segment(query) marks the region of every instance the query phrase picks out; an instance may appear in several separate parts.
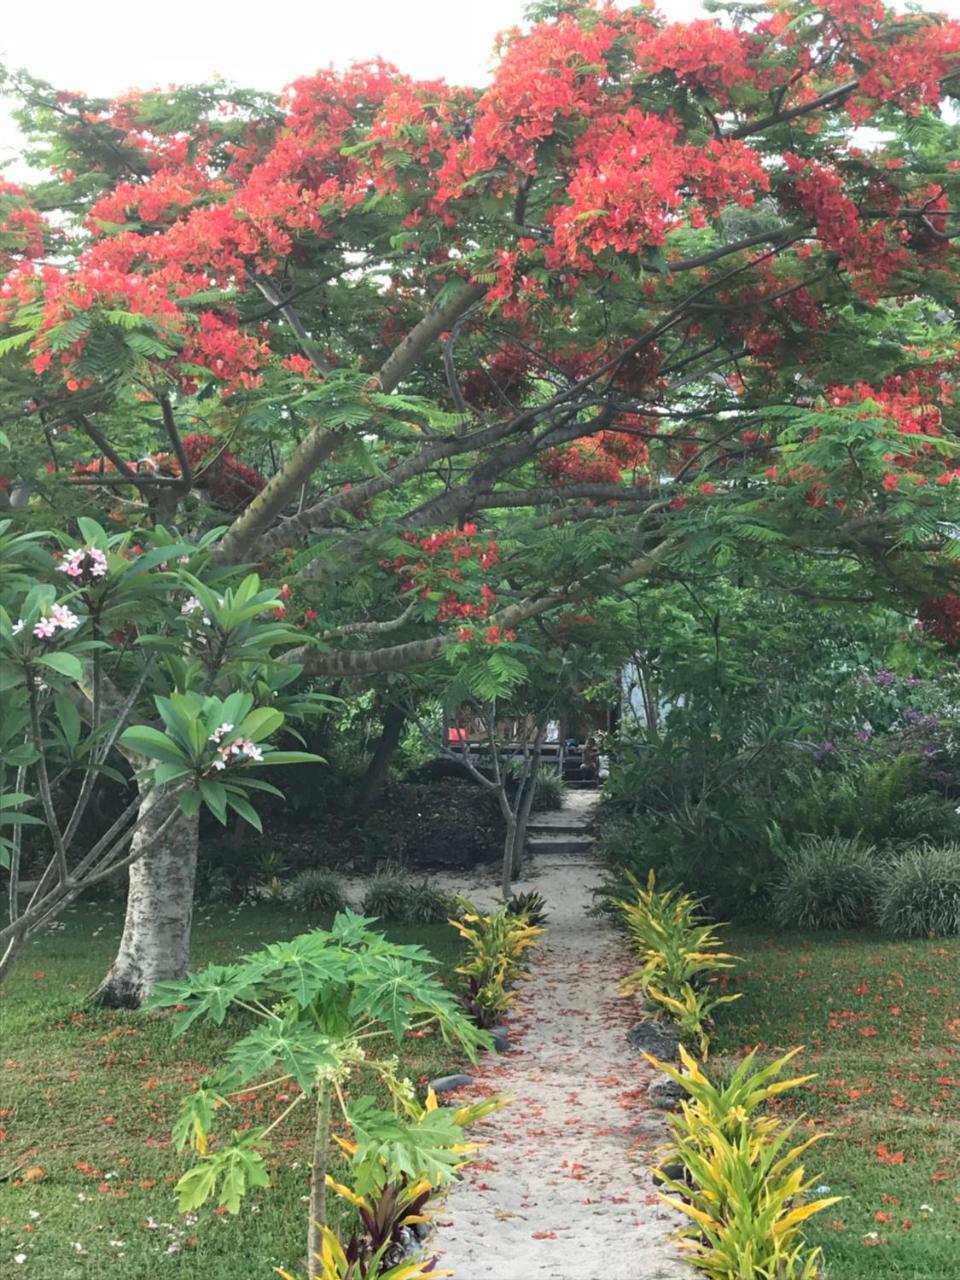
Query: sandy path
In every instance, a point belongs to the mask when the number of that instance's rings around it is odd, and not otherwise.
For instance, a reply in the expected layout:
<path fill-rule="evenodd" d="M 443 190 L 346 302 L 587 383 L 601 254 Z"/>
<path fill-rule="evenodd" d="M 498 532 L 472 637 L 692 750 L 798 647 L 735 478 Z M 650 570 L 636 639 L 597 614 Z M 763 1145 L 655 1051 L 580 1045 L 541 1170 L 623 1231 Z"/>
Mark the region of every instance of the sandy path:
<path fill-rule="evenodd" d="M 539 890 L 547 900 L 550 916 L 533 974 L 508 1021 L 515 1049 L 502 1056 L 485 1055 L 470 1087 L 453 1096 L 467 1098 L 505 1091 L 516 1099 L 474 1132 L 491 1144 L 451 1194 L 438 1219 L 437 1247 L 440 1266 L 452 1268 L 458 1280 L 686 1280 L 695 1274 L 666 1237 L 676 1221 L 653 1193 L 646 1166 L 665 1129 L 662 1115 L 645 1107 L 642 1098 L 650 1070 L 624 1039 L 631 1020 L 629 1004 L 616 998 L 616 985 L 627 961 L 611 928 L 585 914 L 590 888 L 600 878 L 596 864 L 579 856 L 542 855 L 518 888 Z M 497 897 L 494 887 L 467 885 L 481 906 Z"/>

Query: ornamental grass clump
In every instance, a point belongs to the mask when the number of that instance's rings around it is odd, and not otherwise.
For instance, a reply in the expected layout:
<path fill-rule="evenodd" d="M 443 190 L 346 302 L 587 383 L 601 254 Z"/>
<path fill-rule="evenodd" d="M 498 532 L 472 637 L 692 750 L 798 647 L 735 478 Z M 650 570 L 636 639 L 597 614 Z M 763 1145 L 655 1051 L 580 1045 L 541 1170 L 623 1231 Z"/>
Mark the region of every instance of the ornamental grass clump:
<path fill-rule="evenodd" d="M 700 902 L 675 890 L 660 891 L 656 889 L 655 874 L 651 869 L 646 886 L 628 873 L 635 897 L 617 900 L 615 905 L 627 929 L 629 945 L 640 961 L 640 966 L 621 983 L 621 994 L 628 995 L 639 993 L 677 1023 L 684 1039 L 706 1056 L 709 1046 L 708 1027 L 717 1006 L 737 1000 L 740 995 L 716 995 L 712 986 L 718 973 L 733 968 L 738 957 L 720 950 L 722 943 L 713 925 L 700 914 Z"/>
<path fill-rule="evenodd" d="M 682 1071 L 647 1055 L 650 1061 L 681 1085 L 687 1093 L 679 1115 L 671 1117 L 672 1142 L 662 1152 L 661 1166 L 654 1172 L 660 1185 L 674 1194 L 659 1193 L 664 1201 L 692 1221 L 676 1234 L 694 1265 L 715 1280 L 814 1280 L 821 1275 L 821 1252 L 805 1244 L 802 1225 L 812 1216 L 837 1202 L 841 1197 L 806 1199 L 817 1178 L 804 1175 L 803 1154 L 828 1135 L 819 1132 L 794 1142 L 800 1119 L 787 1123 L 761 1113 L 761 1108 L 770 1098 L 807 1083 L 813 1076 L 777 1079 L 785 1067 L 800 1050 L 795 1049 L 764 1068 L 756 1069 L 754 1052 L 740 1063 L 725 1087 L 711 1082 L 696 1059 L 681 1048 Z M 680 1165 L 683 1177 L 675 1176 Z"/>
<path fill-rule="evenodd" d="M 436 959 L 419 946 L 393 944 L 370 928 L 372 920 L 342 911 L 330 927 L 262 948 L 227 966 L 213 964 L 184 981 L 158 984 L 150 1000 L 151 1008 L 181 1006 L 174 1025 L 179 1036 L 198 1019 L 235 1026 L 237 1036 L 221 1064 L 186 1100 L 174 1135 L 180 1146 L 192 1146 L 198 1159 L 178 1182 L 180 1212 L 194 1211 L 212 1198 L 234 1214 L 248 1189 L 270 1185 L 266 1158 L 273 1134 L 296 1109 L 308 1107 L 313 1111 L 314 1136 L 307 1230 L 308 1280 L 353 1280 L 380 1275 L 390 1249 L 404 1245 L 401 1235 L 419 1217 L 405 1193 L 425 1181 L 433 1194 L 452 1181 L 474 1148 L 464 1141 L 464 1126 L 501 1104 L 498 1098 L 459 1112 L 437 1106 L 432 1095 L 421 1105 L 410 1082 L 397 1076 L 396 1058 L 388 1051 L 410 1032 L 434 1027 L 446 1042 L 459 1045 L 471 1061 L 493 1042 L 463 1013 L 454 994 L 438 981 Z M 365 1201 L 390 1229 L 386 1239 L 363 1231 L 344 1247 L 327 1226 L 328 1175 L 336 1158 L 346 1167 L 337 1184 Z M 227 1116 L 234 1100 L 258 1088 L 280 1089 L 293 1095 L 288 1107 L 268 1126 L 234 1131 L 233 1139 L 210 1145 L 213 1119 Z M 421 1256 L 400 1266 L 393 1280 L 410 1280 L 429 1266 Z M 362 1091 L 365 1079 L 375 1082 L 387 1093 L 392 1106 L 385 1109 Z M 349 1136 L 333 1137 L 334 1114 Z"/>
<path fill-rule="evenodd" d="M 778 923 L 787 928 L 820 929 L 841 929 L 857 927 L 870 921 L 876 906 L 880 882 L 880 860 L 876 849 L 857 838 L 812 835 L 801 841 L 785 854 L 782 870 L 771 888 L 774 913 Z"/>
<path fill-rule="evenodd" d="M 287 884 L 285 899 L 290 908 L 299 912 L 314 914 L 334 913 L 349 909 L 349 904 L 343 880 L 334 872 L 324 868 L 308 868 L 297 875 Z"/>
<path fill-rule="evenodd" d="M 465 980 L 461 999 L 464 1008 L 479 1028 L 497 1025 L 518 994 L 515 984 L 526 978 L 529 965 L 528 953 L 535 945 L 544 928 L 531 922 L 525 915 L 512 913 L 507 903 L 488 915 L 481 913 L 467 899 L 459 899 L 463 913 L 449 921 L 468 945 L 466 957 L 456 971 Z"/>
<path fill-rule="evenodd" d="M 383 921 L 410 924 L 430 924 L 441 923 L 449 918 L 452 902 L 450 896 L 437 885 L 427 880 L 416 882 L 397 872 L 386 871 L 376 876 L 367 888 L 362 901 L 363 913 Z"/>
<path fill-rule="evenodd" d="M 927 844 L 900 854 L 887 868 L 881 884 L 878 908 L 878 920 L 883 930 L 902 937 L 935 935 L 940 936 L 960 936 L 960 844 L 938 845 Z"/>

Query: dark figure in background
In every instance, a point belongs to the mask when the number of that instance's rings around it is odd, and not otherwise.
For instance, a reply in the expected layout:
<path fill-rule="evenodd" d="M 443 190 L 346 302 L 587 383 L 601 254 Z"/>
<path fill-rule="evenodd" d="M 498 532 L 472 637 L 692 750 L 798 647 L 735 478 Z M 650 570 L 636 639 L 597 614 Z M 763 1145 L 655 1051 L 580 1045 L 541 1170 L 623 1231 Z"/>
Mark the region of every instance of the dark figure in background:
<path fill-rule="evenodd" d="M 599 752 L 595 740 L 591 737 L 583 747 L 580 771 L 580 777 L 585 780 L 594 780 L 598 777 L 599 769 Z"/>

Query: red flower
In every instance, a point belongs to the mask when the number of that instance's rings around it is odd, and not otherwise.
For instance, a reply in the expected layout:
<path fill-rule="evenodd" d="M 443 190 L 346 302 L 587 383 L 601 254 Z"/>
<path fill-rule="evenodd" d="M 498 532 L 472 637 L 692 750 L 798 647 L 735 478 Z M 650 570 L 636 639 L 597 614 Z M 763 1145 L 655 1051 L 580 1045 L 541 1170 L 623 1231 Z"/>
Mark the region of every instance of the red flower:
<path fill-rule="evenodd" d="M 904 1159 L 904 1152 L 890 1152 L 884 1144 L 880 1142 L 876 1149 L 876 1157 L 877 1163 L 891 1165 L 896 1165 L 902 1163 Z"/>

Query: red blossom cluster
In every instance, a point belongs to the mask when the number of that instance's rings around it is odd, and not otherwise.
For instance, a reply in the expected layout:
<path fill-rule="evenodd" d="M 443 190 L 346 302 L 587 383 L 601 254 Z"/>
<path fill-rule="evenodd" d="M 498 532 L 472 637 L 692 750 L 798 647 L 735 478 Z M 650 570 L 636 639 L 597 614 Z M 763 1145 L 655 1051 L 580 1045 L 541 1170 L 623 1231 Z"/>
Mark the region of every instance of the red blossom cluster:
<path fill-rule="evenodd" d="M 813 222 L 824 245 L 838 254 L 842 268 L 852 273 L 855 283 L 866 298 L 879 297 L 878 290 L 894 275 L 911 262 L 910 253 L 894 238 L 885 222 L 867 222 L 861 216 L 855 200 L 845 191 L 842 177 L 838 170 L 830 165 L 802 159 L 788 151 L 783 157 L 788 169 L 795 176 L 794 187 L 797 203 Z"/>
<path fill-rule="evenodd" d="M 547 450 L 538 458 L 538 466 L 551 483 L 559 487 L 577 483 L 601 483 L 618 484 L 621 480 L 621 465 L 617 460 L 604 453 L 601 440 L 585 439 L 567 447 Z"/>
<path fill-rule="evenodd" d="M 42 218 L 33 208 L 22 188 L 0 176 L 0 272 L 7 272 L 21 262 L 39 257 L 43 249 L 43 235 L 45 228 Z"/>
<path fill-rule="evenodd" d="M 820 0 L 819 8 L 824 12 L 823 35 L 824 47 L 836 50 L 838 58 L 833 71 L 840 83 L 853 71 L 859 77 L 859 86 L 844 104 L 847 114 L 857 123 L 867 123 L 880 104 L 889 103 L 912 115 L 918 115 L 924 107 L 937 105 L 942 95 L 941 80 L 953 69 L 952 62 L 960 48 L 960 26 L 955 21 L 938 24 L 916 23 L 911 31 L 909 19 L 900 21 L 895 38 L 891 38 L 888 14 L 880 0 Z"/>
<path fill-rule="evenodd" d="M 709 94 L 721 105 L 727 107 L 731 105 L 730 91 L 739 84 L 756 78 L 757 68 L 750 60 L 755 47 L 753 39 L 746 33 L 721 27 L 709 20 L 701 19 L 690 23 L 674 23 L 652 35 L 638 48 L 637 63 L 643 69 L 652 73 L 670 71 L 680 85 Z"/>
<path fill-rule="evenodd" d="M 516 346 L 504 346 L 497 350 L 479 367 L 467 370 L 461 379 L 461 390 L 466 402 L 476 408 L 500 408 L 504 403 L 521 398 L 529 384 L 529 376 L 532 371 L 533 354 Z"/>
<path fill-rule="evenodd" d="M 918 617 L 923 630 L 951 650 L 960 650 L 960 594 L 948 593 L 942 596 L 929 598 L 922 602 L 918 610 Z"/>
<path fill-rule="evenodd" d="M 216 504 L 230 510 L 244 506 L 265 487 L 265 480 L 256 469 L 243 463 L 230 450 L 220 449 L 218 439 L 212 433 L 186 435 L 183 440 L 183 448 L 193 469 L 197 486 L 206 489 Z M 169 461 L 174 474 L 180 472 L 174 457 Z"/>
<path fill-rule="evenodd" d="M 724 204 L 754 205 L 757 194 L 769 190 L 769 179 L 756 152 L 737 140 L 713 139 L 703 147 L 682 144 L 679 127 L 668 119 L 631 107 L 614 119 L 602 115 L 586 129 L 573 150 L 576 166 L 566 190 L 570 201 L 557 207 L 553 220 L 556 252 L 544 255 L 548 266 L 567 264 L 590 269 L 582 254 L 587 251 L 595 256 L 610 248 L 619 253 L 632 253 L 663 243 L 669 231 L 682 224 L 705 225 L 707 213 L 716 214 Z"/>
<path fill-rule="evenodd" d="M 14 322 L 20 309 L 43 305 L 42 328 L 31 344 L 33 371 L 39 374 L 58 368 L 68 390 L 88 389 L 93 379 L 83 359 L 91 331 L 100 322 L 111 323 L 111 313 L 134 314 L 149 323 L 162 342 L 177 353 L 165 362 L 188 393 L 197 390 L 196 367 L 203 367 L 228 390 L 237 386 L 257 386 L 262 379 L 257 372 L 271 356 L 263 340 L 241 328 L 235 313 L 203 310 L 196 314 L 184 309 L 179 300 L 206 286 L 206 279 L 183 271 L 177 264 L 169 264 L 145 274 L 135 268 L 133 245 L 115 240 L 92 247 L 78 268 L 70 271 L 50 266 L 10 272 L 0 289 L 0 324 Z M 86 325 L 74 340 L 63 345 L 63 327 L 75 319 L 85 319 Z"/>
<path fill-rule="evenodd" d="M 403 539 L 417 549 L 418 558 L 402 555 L 384 563 L 384 567 L 399 575 L 401 592 L 417 591 L 423 600 L 440 597 L 437 614 L 438 621 L 487 617 L 498 602 L 496 591 L 480 577 L 500 563 L 500 548 L 494 540 L 477 538 L 477 526 L 468 523 L 461 528 L 433 533 L 425 537 L 404 533 Z M 464 598 L 469 591 L 473 599 Z"/>
<path fill-rule="evenodd" d="M 182 441 L 183 448 L 194 474 L 195 488 L 206 490 L 214 504 L 230 511 L 244 506 L 266 485 L 264 479 L 256 469 L 243 463 L 229 450 L 219 448 L 217 437 L 209 433 L 185 435 Z M 155 474 L 176 477 L 181 475 L 180 463 L 174 453 L 155 453 L 146 459 L 131 460 L 129 464 L 132 470 L 148 470 Z M 88 462 L 75 462 L 73 469 L 75 475 L 115 475 L 117 470 L 109 458 L 99 457 Z"/>

